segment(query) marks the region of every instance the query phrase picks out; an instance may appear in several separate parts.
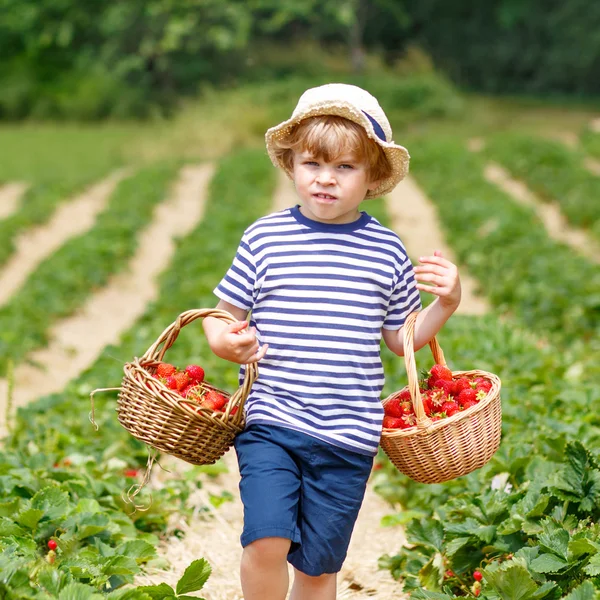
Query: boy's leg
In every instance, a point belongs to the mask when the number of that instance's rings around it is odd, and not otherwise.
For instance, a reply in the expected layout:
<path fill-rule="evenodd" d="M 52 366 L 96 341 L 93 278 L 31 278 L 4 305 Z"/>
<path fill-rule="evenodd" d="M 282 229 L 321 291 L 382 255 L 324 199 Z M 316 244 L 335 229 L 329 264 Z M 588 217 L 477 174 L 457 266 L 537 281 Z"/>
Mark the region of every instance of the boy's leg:
<path fill-rule="evenodd" d="M 289 584 L 287 558 L 290 549 L 298 547 L 301 539 L 297 523 L 300 486 L 300 474 L 297 464 L 282 443 L 288 435 L 288 430 L 251 424 L 247 429 L 238 435 L 234 442 L 241 473 L 240 492 L 244 508 L 244 529 L 241 536 L 243 550 L 240 573 L 245 600 L 285 600 Z"/>
<path fill-rule="evenodd" d="M 288 567 L 286 558 L 290 548 L 290 539 L 275 537 L 267 537 L 255 541 L 244 547 L 241 563 L 241 583 L 245 600 L 285 600 L 289 585 Z"/>
<path fill-rule="evenodd" d="M 291 595 L 289 600 L 335 600 L 337 588 L 337 578 L 336 574 L 326 574 L 318 576 L 309 576 L 294 568 L 294 581 Z"/>

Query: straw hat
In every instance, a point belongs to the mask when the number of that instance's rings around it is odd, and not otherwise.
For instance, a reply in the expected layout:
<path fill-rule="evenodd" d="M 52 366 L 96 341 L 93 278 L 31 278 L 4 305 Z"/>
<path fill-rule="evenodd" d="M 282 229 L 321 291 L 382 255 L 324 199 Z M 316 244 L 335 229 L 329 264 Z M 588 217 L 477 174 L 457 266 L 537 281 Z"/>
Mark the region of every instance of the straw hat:
<path fill-rule="evenodd" d="M 283 169 L 291 179 L 291 175 L 277 158 L 274 149 L 275 139 L 286 137 L 292 127 L 304 119 L 321 115 L 334 115 L 346 118 L 362 126 L 366 131 L 368 136 L 382 147 L 392 167 L 392 174 L 381 182 L 377 188 L 368 192 L 365 198 L 374 198 L 390 192 L 407 174 L 410 156 L 406 148 L 392 142 L 392 129 L 386 116 L 375 97 L 360 87 L 348 84 L 332 83 L 306 90 L 300 98 L 291 118 L 267 130 L 265 137 L 267 150 L 274 165 Z"/>

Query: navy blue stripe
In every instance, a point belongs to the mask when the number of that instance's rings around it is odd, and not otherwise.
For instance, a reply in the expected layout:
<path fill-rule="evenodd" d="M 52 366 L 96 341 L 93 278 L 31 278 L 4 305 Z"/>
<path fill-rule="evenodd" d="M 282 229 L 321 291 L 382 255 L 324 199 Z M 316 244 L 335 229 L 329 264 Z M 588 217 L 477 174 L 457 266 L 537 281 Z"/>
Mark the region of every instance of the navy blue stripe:
<path fill-rule="evenodd" d="M 363 380 L 378 379 L 383 379 L 383 371 L 378 367 L 376 372 L 370 374 L 366 373 L 365 366 L 361 366 L 360 370 L 355 369 L 350 372 L 327 371 L 327 377 L 340 379 L 351 378 Z M 288 360 L 286 366 L 286 373 L 290 373 L 307 376 L 312 376 L 323 371 L 322 369 L 316 370 L 315 368 L 309 369 L 296 368 L 289 365 L 297 362 Z M 270 372 L 269 366 L 271 365 L 266 356 L 260 363 L 260 368 L 261 376 L 265 373 Z M 308 363 L 318 367 L 322 366 L 320 361 L 317 363 Z M 271 367 L 276 370 L 276 363 Z M 346 366 L 347 362 L 342 365 Z"/>
<path fill-rule="evenodd" d="M 342 324 L 338 322 L 314 322 L 310 321 L 296 322 L 286 320 L 261 318 L 260 323 L 261 321 L 261 332 L 263 329 L 262 325 L 277 325 L 284 326 L 289 328 L 290 333 L 297 329 L 308 328 L 330 330 L 379 334 L 381 331 L 381 327 L 365 327 L 356 325 Z M 347 338 L 340 337 L 340 339 L 345 339 Z M 297 334 L 293 333 L 294 337 Z"/>
<path fill-rule="evenodd" d="M 353 383 L 349 383 L 334 382 L 334 387 L 331 382 L 321 381 L 310 381 L 305 379 L 301 380 L 275 376 L 270 371 L 261 370 L 261 377 L 264 383 L 275 382 L 279 383 L 296 385 L 300 384 L 310 388 L 320 388 L 335 390 L 359 390 L 367 392 L 375 392 L 382 387 L 384 381 L 375 382 L 371 385 Z M 329 396 L 329 392 L 322 392 L 320 397 L 325 394 Z M 328 406 L 328 408 L 333 408 L 333 406 Z M 378 379 L 383 380 L 380 376 Z"/>
<path fill-rule="evenodd" d="M 371 351 L 341 349 L 333 347 L 331 348 L 321 348 L 313 346 L 304 346 L 292 344 L 284 344 L 269 340 L 269 348 L 317 353 L 347 355 L 367 357 L 380 357 L 380 349 L 378 344 L 376 349 Z"/>
<path fill-rule="evenodd" d="M 294 285 L 286 285 L 286 290 L 292 291 L 294 290 L 316 292 L 331 292 L 353 294 L 368 297 L 373 297 L 373 290 L 362 290 L 354 288 L 347 288 L 337 285 L 328 286 L 322 285 L 317 286 L 313 285 L 304 285 L 296 284 Z M 263 293 L 278 289 L 276 286 L 269 286 L 265 285 L 263 288 Z M 387 296 L 381 292 L 375 292 L 375 295 L 379 298 L 385 300 Z"/>
<path fill-rule="evenodd" d="M 372 315 L 356 314 L 356 312 L 349 312 L 321 310 L 281 308 L 269 305 L 268 307 L 264 307 L 254 308 L 253 315 L 266 314 L 299 315 L 314 317 L 326 317 L 334 319 L 338 319 L 342 318 L 351 319 L 358 321 L 364 321 L 383 322 L 383 314 Z M 311 299 L 312 303 L 316 300 Z"/>
<path fill-rule="evenodd" d="M 276 294 L 278 295 L 271 300 L 286 303 L 313 303 L 317 302 L 321 304 L 330 304 L 333 306 L 342 306 L 350 308 L 360 308 L 385 310 L 387 306 L 387 303 L 371 303 L 352 300 L 345 300 L 333 298 L 319 297 L 316 301 L 314 297 L 287 296 Z M 259 299 L 255 308 L 260 307 L 262 308 L 262 301 Z M 264 308 L 264 310 L 269 310 L 270 306 Z"/>

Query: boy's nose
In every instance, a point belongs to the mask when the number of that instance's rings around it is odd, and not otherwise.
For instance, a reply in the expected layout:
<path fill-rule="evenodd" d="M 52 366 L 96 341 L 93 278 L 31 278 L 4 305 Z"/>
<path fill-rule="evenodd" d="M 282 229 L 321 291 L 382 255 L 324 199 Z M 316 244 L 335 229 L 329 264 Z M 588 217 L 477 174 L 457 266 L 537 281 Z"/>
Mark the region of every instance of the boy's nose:
<path fill-rule="evenodd" d="M 334 182 L 335 178 L 334 174 L 332 170 L 327 168 L 319 170 L 317 177 L 317 181 L 322 184 L 329 184 Z"/>

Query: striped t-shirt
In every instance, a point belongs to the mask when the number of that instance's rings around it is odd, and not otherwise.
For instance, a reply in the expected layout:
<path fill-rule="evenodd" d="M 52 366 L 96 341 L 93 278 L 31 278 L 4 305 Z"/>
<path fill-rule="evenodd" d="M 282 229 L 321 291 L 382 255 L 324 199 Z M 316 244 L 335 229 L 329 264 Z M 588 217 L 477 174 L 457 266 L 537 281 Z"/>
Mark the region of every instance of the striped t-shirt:
<path fill-rule="evenodd" d="M 381 329 L 399 330 L 407 316 L 422 305 L 412 272 L 412 265 L 398 236 L 364 212 L 357 221 L 346 224 L 327 224 L 305 218 L 297 206 L 259 219 L 245 231 L 232 265 L 215 290 L 217 297 L 251 313 L 250 324 L 256 327 L 259 344 L 270 344 L 266 354 L 259 364 L 259 375 L 246 401 L 247 423 L 271 424 L 294 429 L 358 453 L 375 455 L 380 438 L 383 412 L 380 396 L 385 379 L 380 357 Z"/>

